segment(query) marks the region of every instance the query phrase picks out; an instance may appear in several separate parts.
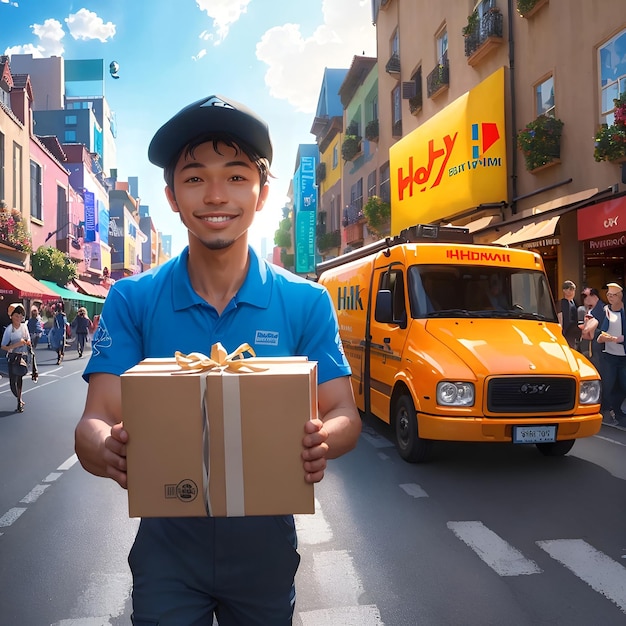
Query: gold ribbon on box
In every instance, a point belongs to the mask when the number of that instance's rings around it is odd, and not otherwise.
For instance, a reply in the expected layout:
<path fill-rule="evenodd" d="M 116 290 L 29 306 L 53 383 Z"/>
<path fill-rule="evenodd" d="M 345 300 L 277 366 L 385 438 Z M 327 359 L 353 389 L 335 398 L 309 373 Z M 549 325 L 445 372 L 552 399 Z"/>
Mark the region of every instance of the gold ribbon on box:
<path fill-rule="evenodd" d="M 245 516 L 245 510 L 241 414 L 239 380 L 238 376 L 222 376 L 224 446 L 226 451 L 225 458 L 226 516 Z M 243 343 L 234 351 L 229 354 L 219 341 L 211 347 L 211 357 L 198 352 L 184 354 L 179 351 L 175 352 L 176 363 L 183 370 L 174 374 L 198 373 L 213 371 L 232 374 L 266 371 L 268 367 L 253 365 L 243 356 L 247 352 L 256 357 L 255 352 L 249 344 Z M 203 431 L 204 435 L 204 489 L 207 514 L 212 515 L 209 487 L 210 468 L 209 451 L 209 421 L 204 408 L 205 419 Z"/>
<path fill-rule="evenodd" d="M 193 352 L 186 355 L 179 351 L 174 352 L 177 365 L 184 371 L 178 373 L 194 373 L 218 369 L 223 371 L 236 372 L 247 372 L 264 371 L 268 369 L 267 367 L 256 366 L 251 364 L 245 359 L 244 355 L 247 351 L 254 357 L 256 356 L 254 351 L 248 343 L 243 343 L 234 351 L 229 354 L 220 342 L 212 345 L 210 357 L 198 352 Z"/>

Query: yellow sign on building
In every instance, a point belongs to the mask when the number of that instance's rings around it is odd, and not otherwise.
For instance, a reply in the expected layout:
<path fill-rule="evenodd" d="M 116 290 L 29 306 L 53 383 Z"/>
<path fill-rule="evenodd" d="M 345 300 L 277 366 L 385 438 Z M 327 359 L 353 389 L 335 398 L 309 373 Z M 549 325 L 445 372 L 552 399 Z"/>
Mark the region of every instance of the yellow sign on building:
<path fill-rule="evenodd" d="M 481 204 L 507 201 L 507 180 L 504 93 L 504 66 L 474 88 L 457 99 L 436 115 L 390 148 L 391 234 L 396 236 L 403 229 L 419 223 L 433 223 Z"/>

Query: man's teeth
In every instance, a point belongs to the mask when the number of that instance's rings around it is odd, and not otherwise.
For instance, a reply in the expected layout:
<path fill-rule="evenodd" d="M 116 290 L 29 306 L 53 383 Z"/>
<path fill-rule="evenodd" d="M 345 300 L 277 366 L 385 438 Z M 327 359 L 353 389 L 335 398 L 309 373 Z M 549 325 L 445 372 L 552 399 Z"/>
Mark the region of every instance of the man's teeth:
<path fill-rule="evenodd" d="M 214 223 L 224 222 L 229 220 L 232 218 L 228 216 L 219 216 L 217 217 L 208 217 L 202 218 L 206 221 Z"/>

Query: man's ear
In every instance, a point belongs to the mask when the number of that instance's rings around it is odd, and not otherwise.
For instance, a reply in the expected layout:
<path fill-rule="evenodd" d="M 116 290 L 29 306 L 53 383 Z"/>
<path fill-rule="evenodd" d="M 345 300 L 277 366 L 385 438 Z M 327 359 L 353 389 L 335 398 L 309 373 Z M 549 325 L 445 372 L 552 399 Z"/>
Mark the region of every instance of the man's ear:
<path fill-rule="evenodd" d="M 269 192 L 269 184 L 265 183 L 261 189 L 259 195 L 256 208 L 257 212 L 261 210 L 264 206 L 267 200 Z"/>
<path fill-rule="evenodd" d="M 178 213 L 180 212 L 177 204 L 173 190 L 169 186 L 165 186 L 165 192 L 166 198 L 173 212 Z"/>

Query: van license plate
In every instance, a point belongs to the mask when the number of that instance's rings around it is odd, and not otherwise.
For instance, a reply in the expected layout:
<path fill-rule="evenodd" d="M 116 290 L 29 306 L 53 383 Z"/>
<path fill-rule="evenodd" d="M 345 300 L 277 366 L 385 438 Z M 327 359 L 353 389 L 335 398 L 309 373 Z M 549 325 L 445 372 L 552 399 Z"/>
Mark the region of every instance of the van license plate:
<path fill-rule="evenodd" d="M 556 425 L 549 426 L 512 426 L 513 436 L 513 443 L 518 444 L 529 443 L 556 442 Z"/>

